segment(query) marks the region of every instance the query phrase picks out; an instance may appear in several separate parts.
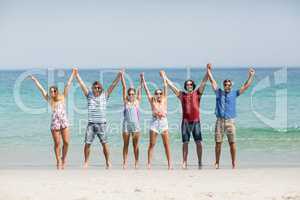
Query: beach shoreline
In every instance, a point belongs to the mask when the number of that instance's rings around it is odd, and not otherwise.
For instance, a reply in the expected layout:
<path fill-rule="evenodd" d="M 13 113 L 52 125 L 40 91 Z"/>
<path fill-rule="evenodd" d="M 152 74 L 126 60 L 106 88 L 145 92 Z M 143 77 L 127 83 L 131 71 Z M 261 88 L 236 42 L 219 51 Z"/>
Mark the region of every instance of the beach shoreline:
<path fill-rule="evenodd" d="M 194 168 L 186 170 L 177 169 L 168 171 L 169 170 L 157 168 L 153 170 L 140 169 L 136 170 L 132 169 L 123 170 L 117 168 L 109 170 L 92 166 L 89 170 L 75 169 L 71 169 L 60 171 L 53 169 L 0 169 L 0 182 L 0 199 L 13 200 L 58 199 L 86 200 L 95 199 L 146 199 L 217 199 L 286 199 L 295 200 L 300 199 L 300 167 L 259 168 L 237 169 L 233 170 L 228 168 L 216 170 L 212 168 L 198 170 Z"/>

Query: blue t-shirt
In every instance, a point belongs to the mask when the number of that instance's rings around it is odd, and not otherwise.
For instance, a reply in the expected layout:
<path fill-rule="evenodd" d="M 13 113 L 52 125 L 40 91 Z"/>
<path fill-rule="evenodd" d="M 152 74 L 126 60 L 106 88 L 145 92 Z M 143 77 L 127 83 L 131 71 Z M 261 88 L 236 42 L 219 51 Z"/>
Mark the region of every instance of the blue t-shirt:
<path fill-rule="evenodd" d="M 215 114 L 217 118 L 219 118 L 232 119 L 236 117 L 236 98 L 240 95 L 239 90 L 236 90 L 228 92 L 228 93 L 219 88 L 218 88 L 215 93 L 216 93 L 216 105 Z"/>

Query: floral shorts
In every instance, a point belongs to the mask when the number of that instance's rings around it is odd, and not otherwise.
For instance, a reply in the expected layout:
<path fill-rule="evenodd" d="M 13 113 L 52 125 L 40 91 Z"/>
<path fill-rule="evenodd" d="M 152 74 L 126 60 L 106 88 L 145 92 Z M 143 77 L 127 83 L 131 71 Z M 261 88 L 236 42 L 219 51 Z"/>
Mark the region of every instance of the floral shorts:
<path fill-rule="evenodd" d="M 57 115 L 56 115 L 52 117 L 51 125 L 50 129 L 53 130 L 60 130 L 66 128 L 70 127 L 69 126 L 69 123 L 66 117 L 64 116 L 60 117 Z"/>

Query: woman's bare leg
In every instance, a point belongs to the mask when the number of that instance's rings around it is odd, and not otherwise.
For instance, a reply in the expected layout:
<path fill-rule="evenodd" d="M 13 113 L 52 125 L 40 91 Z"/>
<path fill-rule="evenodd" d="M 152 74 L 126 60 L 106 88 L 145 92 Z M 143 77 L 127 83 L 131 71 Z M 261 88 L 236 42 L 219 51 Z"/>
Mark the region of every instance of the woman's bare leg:
<path fill-rule="evenodd" d="M 137 133 L 133 134 L 132 138 L 133 146 L 135 161 L 135 169 L 139 168 L 138 167 L 139 155 L 139 142 L 140 134 L 139 132 L 135 132 Z"/>
<path fill-rule="evenodd" d="M 169 170 L 174 168 L 172 166 L 171 156 L 170 145 L 169 141 L 169 137 L 168 130 L 164 130 L 166 131 L 163 131 L 162 136 L 164 146 L 167 159 L 168 163 L 168 168 Z"/>
<path fill-rule="evenodd" d="M 62 169 L 64 169 L 66 161 L 67 154 L 68 152 L 70 137 L 69 133 L 69 129 L 67 128 L 61 130 L 63 143 L 62 154 Z"/>
<path fill-rule="evenodd" d="M 52 130 L 52 135 L 54 143 L 54 150 L 57 164 L 56 165 L 58 170 L 62 168 L 61 153 L 61 147 L 60 149 L 61 142 L 61 138 L 60 131 L 56 130 Z"/>
<path fill-rule="evenodd" d="M 156 142 L 157 134 L 156 132 L 150 130 L 150 138 L 148 150 L 148 161 L 147 168 L 150 169 L 151 169 L 151 163 L 153 155 L 153 150 Z"/>
<path fill-rule="evenodd" d="M 123 144 L 124 142 L 123 147 L 123 169 L 126 169 L 127 168 L 128 154 L 128 149 L 129 145 L 130 135 L 129 133 L 125 133 L 124 131 L 123 136 Z"/>

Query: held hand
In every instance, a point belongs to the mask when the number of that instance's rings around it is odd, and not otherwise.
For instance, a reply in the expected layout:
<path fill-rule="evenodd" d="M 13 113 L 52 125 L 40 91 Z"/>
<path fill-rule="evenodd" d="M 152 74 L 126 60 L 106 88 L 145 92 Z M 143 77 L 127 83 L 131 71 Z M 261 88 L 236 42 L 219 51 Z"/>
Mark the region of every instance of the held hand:
<path fill-rule="evenodd" d="M 124 70 L 122 68 L 118 73 L 118 77 L 120 78 L 124 73 Z"/>
<path fill-rule="evenodd" d="M 159 119 L 163 119 L 161 118 L 165 117 L 165 114 L 161 112 L 157 112 L 156 115 Z"/>
<path fill-rule="evenodd" d="M 122 68 L 120 72 L 121 73 L 121 77 L 124 78 L 125 76 L 125 68 Z"/>
<path fill-rule="evenodd" d="M 121 72 L 122 76 L 123 75 L 125 74 L 125 68 L 122 68 L 120 72 Z"/>
<path fill-rule="evenodd" d="M 160 72 L 160 76 L 164 79 L 166 79 L 166 75 L 165 71 L 161 70 Z"/>
<path fill-rule="evenodd" d="M 140 76 L 141 80 L 144 81 L 144 73 L 141 73 Z"/>
<path fill-rule="evenodd" d="M 212 64 L 210 63 L 208 63 L 206 67 L 207 67 L 207 70 L 211 70 L 212 68 Z"/>
<path fill-rule="evenodd" d="M 37 79 L 32 75 L 28 75 L 30 76 L 26 77 L 34 81 L 35 80 Z"/>
<path fill-rule="evenodd" d="M 249 75 L 250 76 L 254 76 L 255 75 L 255 71 L 253 67 L 250 67 L 248 71 Z"/>
<path fill-rule="evenodd" d="M 76 76 L 78 75 L 78 68 L 73 68 L 72 71 L 73 75 Z"/>

